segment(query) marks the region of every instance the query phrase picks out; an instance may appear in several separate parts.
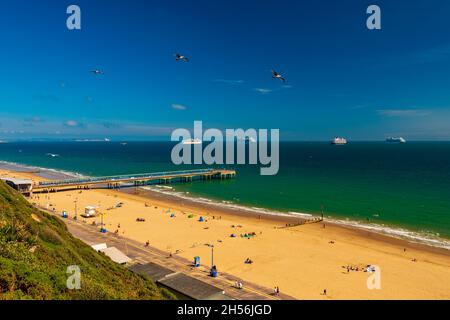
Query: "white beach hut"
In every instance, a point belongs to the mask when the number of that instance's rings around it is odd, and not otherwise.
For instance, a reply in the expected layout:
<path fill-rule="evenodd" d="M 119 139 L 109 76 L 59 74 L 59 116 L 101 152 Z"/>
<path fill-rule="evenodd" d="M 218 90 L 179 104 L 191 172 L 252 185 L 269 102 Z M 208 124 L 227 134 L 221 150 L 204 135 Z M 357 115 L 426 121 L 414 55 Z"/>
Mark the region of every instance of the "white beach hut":
<path fill-rule="evenodd" d="M 87 218 L 91 217 L 95 217 L 97 213 L 96 207 L 94 206 L 86 206 L 85 209 L 84 214 L 82 216 Z"/>

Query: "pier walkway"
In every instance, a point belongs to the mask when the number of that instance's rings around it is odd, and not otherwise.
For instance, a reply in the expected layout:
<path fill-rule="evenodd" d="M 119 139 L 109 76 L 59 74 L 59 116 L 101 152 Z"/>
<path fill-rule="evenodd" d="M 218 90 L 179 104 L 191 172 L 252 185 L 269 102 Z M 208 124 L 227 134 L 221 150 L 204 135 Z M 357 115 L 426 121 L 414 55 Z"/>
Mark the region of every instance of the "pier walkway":
<path fill-rule="evenodd" d="M 125 184 L 137 186 L 140 186 L 152 184 L 168 184 L 174 182 L 190 182 L 196 180 L 227 179 L 235 177 L 236 173 L 234 170 L 218 169 L 199 169 L 197 170 L 189 170 L 139 174 L 119 175 L 114 176 L 96 177 L 81 178 L 61 180 L 44 181 L 34 184 L 32 188 L 32 192 L 53 192 L 65 189 L 87 189 L 100 186 L 110 188 L 118 188 Z"/>

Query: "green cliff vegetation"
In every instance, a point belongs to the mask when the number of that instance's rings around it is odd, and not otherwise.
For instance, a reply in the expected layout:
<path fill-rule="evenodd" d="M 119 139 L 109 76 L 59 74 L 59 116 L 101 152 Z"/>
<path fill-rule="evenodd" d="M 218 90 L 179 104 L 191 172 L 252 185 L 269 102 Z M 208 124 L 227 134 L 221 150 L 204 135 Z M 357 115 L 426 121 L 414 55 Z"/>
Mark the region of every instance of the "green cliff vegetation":
<path fill-rule="evenodd" d="M 153 283 L 149 279 L 133 273 L 122 266 L 116 264 L 107 257 L 98 253 L 82 242 L 71 235 L 67 230 L 63 222 L 52 216 L 33 207 L 19 194 L 0 181 L 0 299 L 165 299 L 173 297 L 167 291 L 161 290 Z M 77 290 L 69 290 L 66 285 L 68 277 L 67 266 L 78 265 L 81 273 L 81 288 Z"/>

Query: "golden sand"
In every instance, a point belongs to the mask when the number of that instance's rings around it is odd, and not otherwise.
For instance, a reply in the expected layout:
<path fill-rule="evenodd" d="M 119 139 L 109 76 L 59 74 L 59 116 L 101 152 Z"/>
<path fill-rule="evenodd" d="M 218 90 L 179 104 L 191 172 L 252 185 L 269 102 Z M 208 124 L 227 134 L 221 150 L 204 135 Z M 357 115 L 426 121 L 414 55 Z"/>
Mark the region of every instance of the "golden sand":
<path fill-rule="evenodd" d="M 282 222 L 264 218 L 251 218 L 225 213 L 219 209 L 200 212 L 197 208 L 172 200 L 151 199 L 112 190 L 84 190 L 35 195 L 30 201 L 58 212 L 65 210 L 73 218 L 76 200 L 79 215 L 87 205 L 98 206 L 100 212 L 104 213 L 104 221 L 109 232 L 118 231 L 121 235 L 144 243 L 149 240 L 151 246 L 191 259 L 200 255 L 202 264 L 209 265 L 211 261 L 211 248 L 205 244 L 214 244 L 214 261 L 218 269 L 255 283 L 272 288 L 279 285 L 280 291 L 300 299 L 450 299 L 450 256 L 448 251 L 410 244 L 404 241 L 326 223 L 324 228 L 322 223 L 311 224 L 282 229 Z M 361 271 L 367 265 L 379 265 L 381 289 L 367 289 L 367 279 L 374 274 Z M 351 266 L 360 270 L 347 272 L 346 266 Z M 32 174 L 15 173 L 15 175 L 33 177 Z M 240 235 L 254 233 L 253 237 L 245 238 Z M 248 257 L 252 260 L 252 264 L 243 263 Z M 143 218 L 146 222 L 137 222 L 136 218 Z M 0 175 L 11 174 L 0 170 Z M 115 208 L 121 201 L 123 206 Z M 199 223 L 200 215 L 205 219 Z M 328 294 L 323 295 L 324 288 Z"/>

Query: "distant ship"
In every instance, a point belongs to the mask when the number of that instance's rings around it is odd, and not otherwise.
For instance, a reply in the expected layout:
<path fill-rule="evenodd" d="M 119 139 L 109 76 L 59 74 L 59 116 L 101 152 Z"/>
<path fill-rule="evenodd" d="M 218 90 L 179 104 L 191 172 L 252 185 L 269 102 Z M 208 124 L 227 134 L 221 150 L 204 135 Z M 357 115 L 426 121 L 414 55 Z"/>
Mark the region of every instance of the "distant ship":
<path fill-rule="evenodd" d="M 187 139 L 182 141 L 182 144 L 187 145 L 191 145 L 202 144 L 202 141 L 198 139 Z"/>
<path fill-rule="evenodd" d="M 406 140 L 402 137 L 388 137 L 386 140 L 386 142 L 391 143 L 406 143 Z"/>
<path fill-rule="evenodd" d="M 59 157 L 59 154 L 48 153 L 45 155 L 52 157 Z"/>
<path fill-rule="evenodd" d="M 347 140 L 345 138 L 341 137 L 335 137 L 331 142 L 331 144 L 336 145 L 343 145 L 347 144 Z"/>
<path fill-rule="evenodd" d="M 258 141 L 255 138 L 247 136 L 243 137 L 236 138 L 237 143 L 238 142 L 242 141 L 246 144 L 252 143 L 256 143 Z"/>
<path fill-rule="evenodd" d="M 112 141 L 108 138 L 103 138 L 105 139 L 77 139 L 74 141 L 79 142 L 108 142 Z"/>

